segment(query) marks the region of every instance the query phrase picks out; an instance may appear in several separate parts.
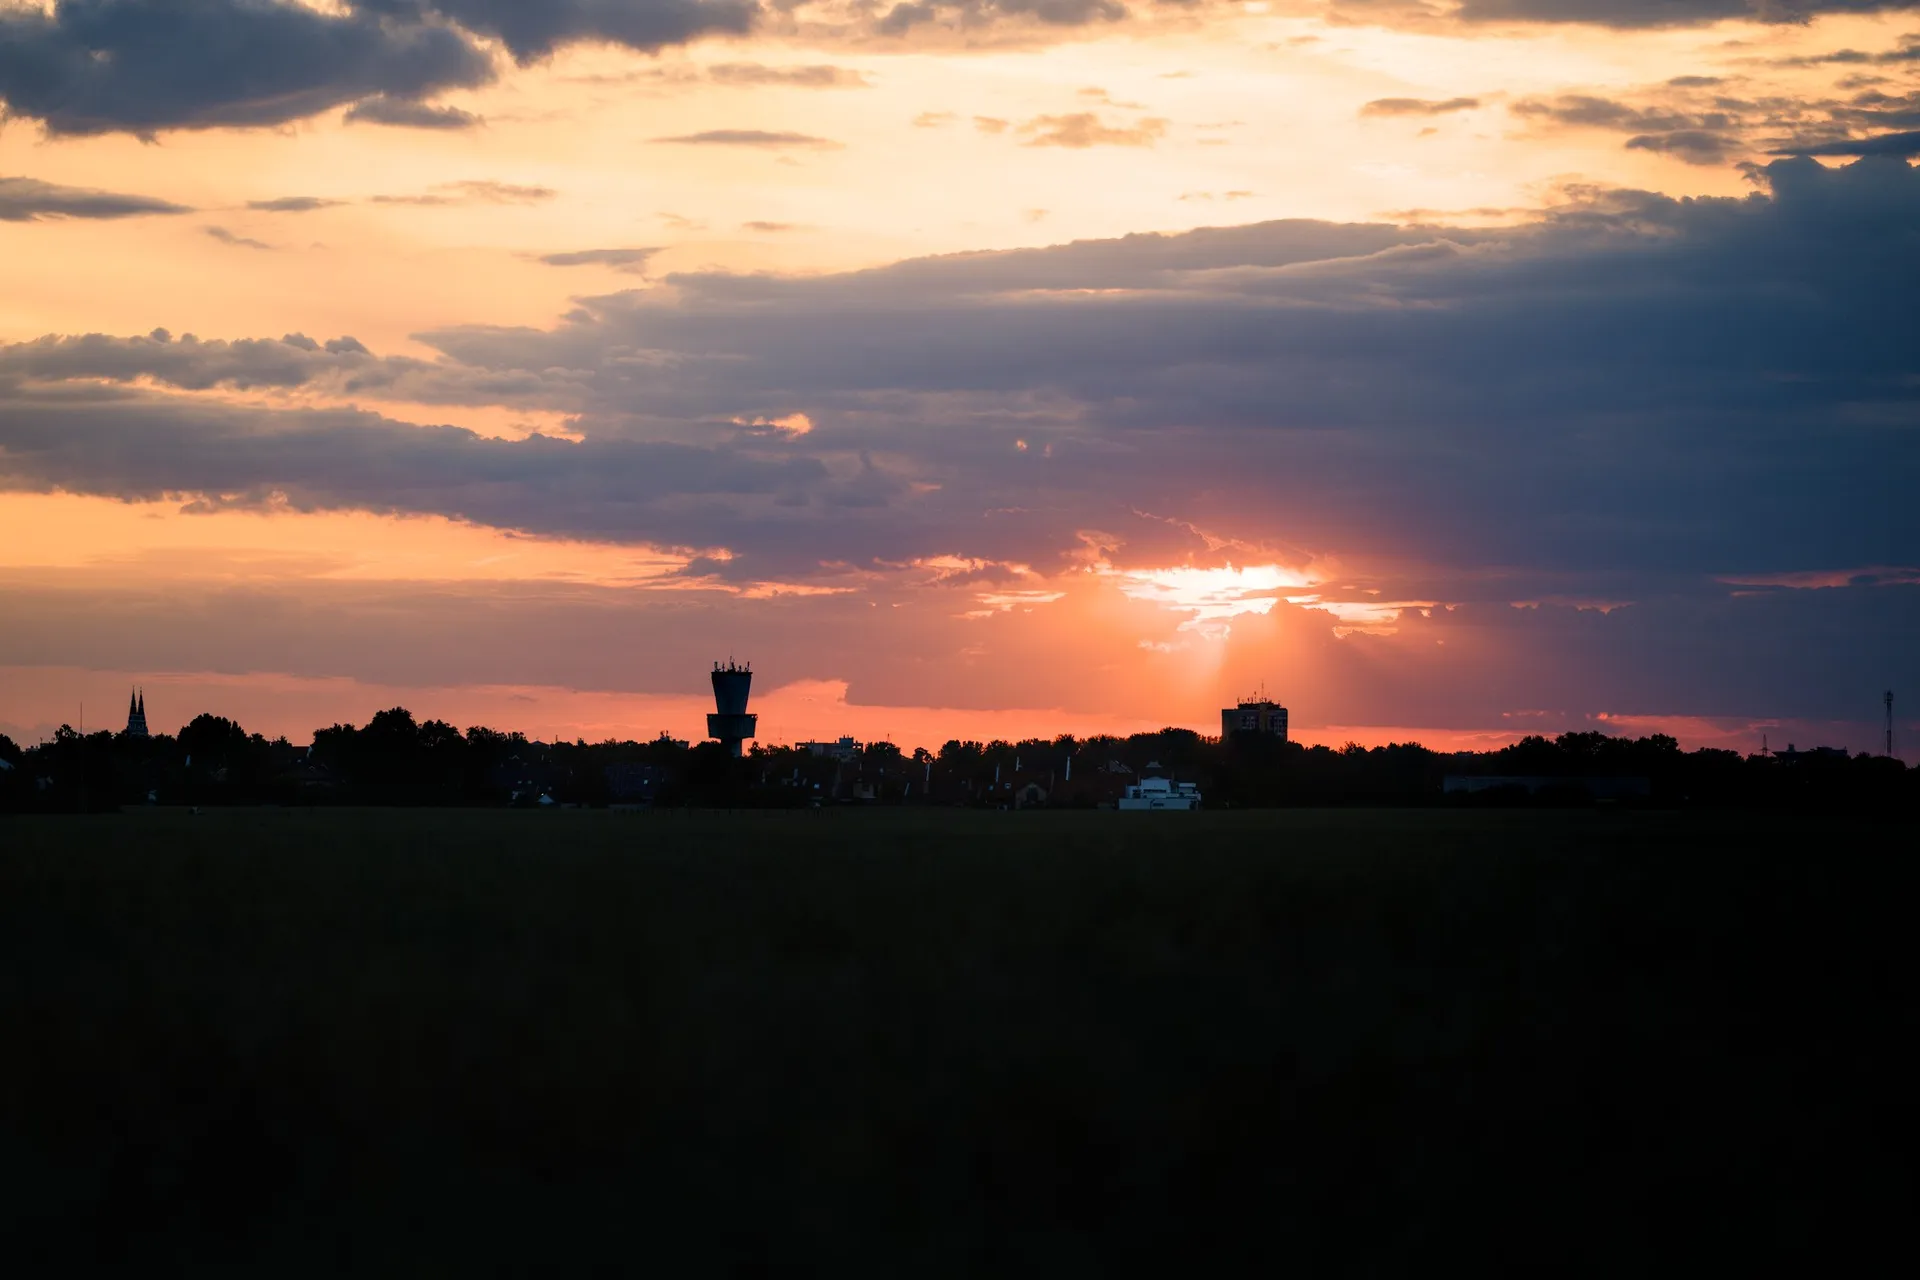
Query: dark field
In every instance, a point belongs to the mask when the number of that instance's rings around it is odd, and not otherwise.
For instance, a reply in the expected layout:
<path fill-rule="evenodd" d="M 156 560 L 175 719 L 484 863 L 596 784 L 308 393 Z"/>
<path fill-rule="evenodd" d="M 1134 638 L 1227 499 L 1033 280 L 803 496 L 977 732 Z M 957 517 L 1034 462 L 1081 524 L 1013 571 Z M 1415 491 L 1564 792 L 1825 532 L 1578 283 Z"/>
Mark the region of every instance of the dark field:
<path fill-rule="evenodd" d="M 1665 813 L 1392 811 L 1174 815 L 842 812 L 762 815 L 266 811 L 0 821 L 0 1263 L 16 1275 L 114 1265 L 160 1274 L 623 1273 L 1093 1274 L 1135 1267 L 1397 1274 L 1452 1262 L 1553 1273 L 1840 1258 L 1910 1213 L 1912 1149 L 1893 1123 L 1912 1098 L 1912 827 Z"/>

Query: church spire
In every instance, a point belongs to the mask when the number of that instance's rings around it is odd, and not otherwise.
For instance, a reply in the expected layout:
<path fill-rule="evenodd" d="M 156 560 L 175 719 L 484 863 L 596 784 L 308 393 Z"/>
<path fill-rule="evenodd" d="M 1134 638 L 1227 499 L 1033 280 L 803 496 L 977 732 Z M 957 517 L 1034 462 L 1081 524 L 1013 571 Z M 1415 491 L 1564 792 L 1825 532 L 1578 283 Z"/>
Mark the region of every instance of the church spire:
<path fill-rule="evenodd" d="M 144 706 L 144 691 L 136 687 L 130 695 L 130 702 L 128 720 L 125 732 L 128 736 L 136 738 L 145 738 L 149 736 Z"/>

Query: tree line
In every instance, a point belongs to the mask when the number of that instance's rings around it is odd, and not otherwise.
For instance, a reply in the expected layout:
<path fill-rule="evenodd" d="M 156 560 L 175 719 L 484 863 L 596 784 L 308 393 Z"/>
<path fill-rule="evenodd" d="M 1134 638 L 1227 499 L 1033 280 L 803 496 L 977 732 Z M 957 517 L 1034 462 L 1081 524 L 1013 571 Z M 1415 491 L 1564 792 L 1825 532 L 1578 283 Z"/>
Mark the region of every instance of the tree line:
<path fill-rule="evenodd" d="M 24 748 L 0 734 L 0 809 L 74 812 L 137 805 L 299 804 L 722 807 L 808 807 L 837 804 L 1092 808 L 1108 805 L 1153 769 L 1200 785 L 1208 808 L 1334 805 L 1496 805 L 1593 803 L 1592 778 L 1645 780 L 1627 802 L 1659 805 L 1748 806 L 1911 806 L 1920 796 L 1920 771 L 1891 758 L 1839 752 L 1785 757 L 1706 748 L 1686 752 L 1665 734 L 1628 739 L 1590 731 L 1531 737 L 1489 752 L 1435 752 L 1413 742 L 1371 748 L 1306 746 L 1251 734 L 1215 740 L 1179 727 L 1132 735 L 991 741 L 949 740 L 936 751 L 878 742 L 827 755 L 792 746 L 755 746 L 741 759 L 728 758 L 718 743 L 672 741 L 535 742 L 518 733 L 425 720 L 397 707 L 375 713 L 365 725 L 337 724 L 314 731 L 309 747 L 249 733 L 231 719 L 203 713 L 174 734 L 79 733 L 64 725 L 48 741 Z M 1443 790 L 1448 777 L 1526 780 L 1462 795 Z"/>

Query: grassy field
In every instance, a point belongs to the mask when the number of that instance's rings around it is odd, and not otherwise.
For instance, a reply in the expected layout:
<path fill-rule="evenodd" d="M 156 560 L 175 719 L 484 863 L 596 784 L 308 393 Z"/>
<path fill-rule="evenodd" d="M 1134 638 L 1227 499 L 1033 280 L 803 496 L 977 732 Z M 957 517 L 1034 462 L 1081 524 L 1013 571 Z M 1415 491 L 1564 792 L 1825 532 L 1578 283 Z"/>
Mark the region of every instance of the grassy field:
<path fill-rule="evenodd" d="M 1716 1267 L 1834 1251 L 1909 1208 L 1889 1111 L 1910 1093 L 1912 829 L 1667 813 L 1374 811 L 1172 815 L 876 812 L 717 815 L 391 811 L 158 812 L 0 822 L 0 1257 L 36 1273 L 104 1264 L 203 1274 L 671 1272 L 933 1275 L 1255 1265 L 1321 1274 L 1397 1274 L 1447 1261 L 1589 1274 L 1694 1256 Z"/>

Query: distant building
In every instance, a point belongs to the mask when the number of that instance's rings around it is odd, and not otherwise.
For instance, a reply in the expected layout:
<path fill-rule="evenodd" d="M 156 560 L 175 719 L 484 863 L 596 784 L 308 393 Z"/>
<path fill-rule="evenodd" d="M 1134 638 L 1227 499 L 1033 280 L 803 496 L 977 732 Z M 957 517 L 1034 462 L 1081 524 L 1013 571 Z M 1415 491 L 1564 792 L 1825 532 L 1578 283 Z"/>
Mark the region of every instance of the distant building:
<path fill-rule="evenodd" d="M 540 757 L 524 758 L 516 753 L 494 764 L 488 771 L 488 783 L 490 787 L 506 793 L 511 803 L 531 803 L 536 797 L 549 791 L 561 778 L 560 772 L 550 760 Z M 529 743 L 530 749 L 542 745 Z"/>
<path fill-rule="evenodd" d="M 756 737 L 757 716 L 747 712 L 751 681 L 750 665 L 737 664 L 730 659 L 724 666 L 715 662 L 711 677 L 717 712 L 707 716 L 708 736 L 721 742 L 727 754 L 734 758 L 742 757 L 744 740 Z"/>
<path fill-rule="evenodd" d="M 1828 760 L 1848 760 L 1851 754 L 1844 748 L 1820 746 L 1801 751 L 1791 743 L 1783 750 L 1772 751 L 1773 757 L 1790 763 L 1811 759 Z"/>
<path fill-rule="evenodd" d="M 145 739 L 150 737 L 144 707 L 144 695 L 142 690 L 136 689 L 130 696 L 129 714 L 125 731 L 126 736 L 139 739 Z"/>
<path fill-rule="evenodd" d="M 797 744 L 799 748 L 808 751 L 811 756 L 832 759 L 843 762 L 853 762 L 859 758 L 862 745 L 850 736 L 844 736 L 832 742 L 807 741 Z"/>
<path fill-rule="evenodd" d="M 316 794 L 335 790 L 338 784 L 332 773 L 322 764 L 311 759 L 309 754 L 288 762 L 275 776 L 276 783 L 293 788 L 296 792 Z"/>
<path fill-rule="evenodd" d="M 654 765 L 636 762 L 618 762 L 605 766 L 603 772 L 610 802 L 617 805 L 645 805 L 653 802 L 660 781 L 660 772 Z"/>
<path fill-rule="evenodd" d="M 1013 801 L 1015 808 L 1041 807 L 1047 804 L 1049 792 L 1038 780 L 1030 780 L 1016 786 L 1013 796 Z"/>
<path fill-rule="evenodd" d="M 1231 739 L 1235 734 L 1246 733 L 1270 736 L 1281 741 L 1288 741 L 1288 709 L 1264 698 L 1242 700 L 1235 707 L 1223 709 L 1221 713 L 1222 739 Z"/>
<path fill-rule="evenodd" d="M 1196 783 L 1177 782 L 1167 776 L 1157 763 L 1148 763 L 1137 784 L 1126 787 L 1116 806 L 1120 811 L 1191 811 L 1199 808 L 1203 799 Z"/>

